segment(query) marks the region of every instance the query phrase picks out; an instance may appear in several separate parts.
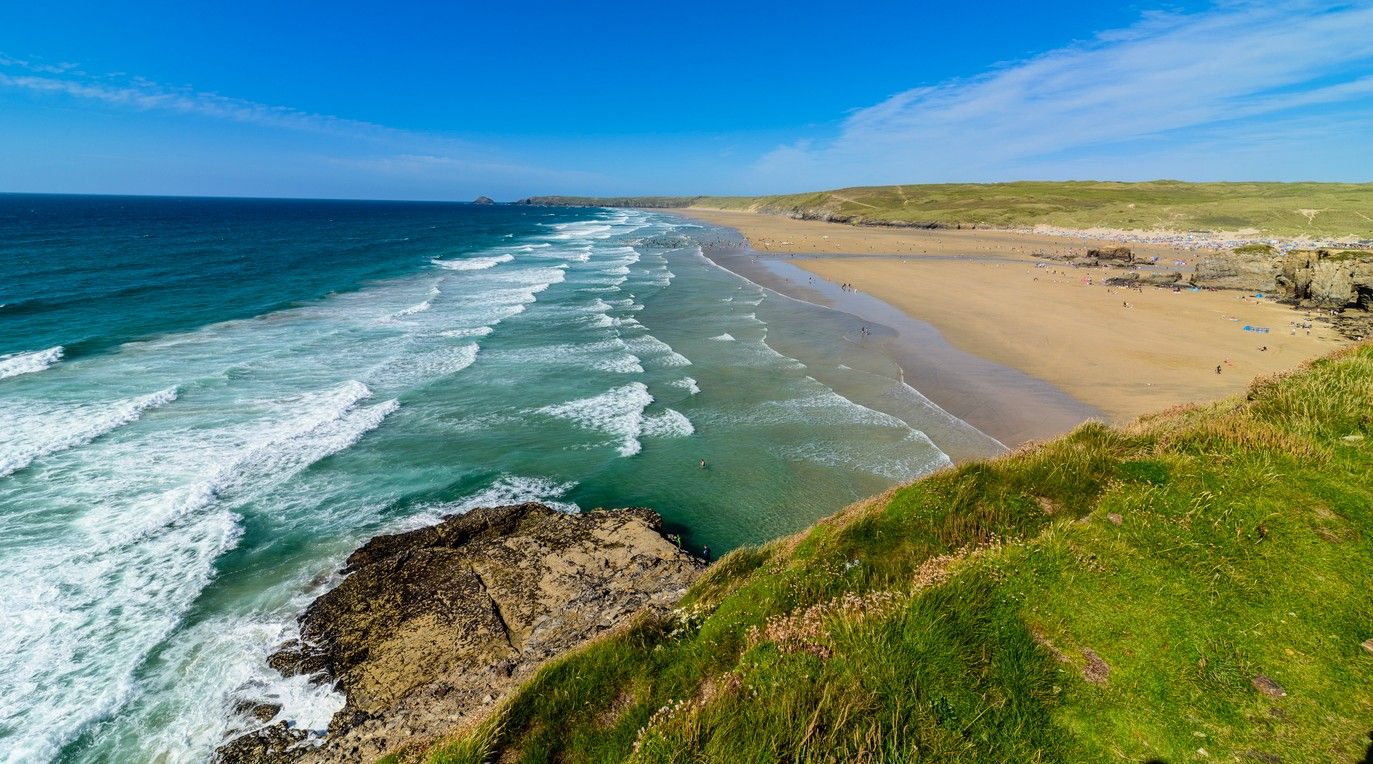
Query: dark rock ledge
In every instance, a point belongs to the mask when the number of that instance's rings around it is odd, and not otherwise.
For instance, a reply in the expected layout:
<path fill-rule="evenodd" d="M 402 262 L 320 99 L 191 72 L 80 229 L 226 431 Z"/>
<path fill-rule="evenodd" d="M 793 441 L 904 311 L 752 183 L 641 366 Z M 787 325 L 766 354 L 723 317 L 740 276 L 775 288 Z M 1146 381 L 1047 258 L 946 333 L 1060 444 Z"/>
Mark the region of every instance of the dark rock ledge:
<path fill-rule="evenodd" d="M 269 663 L 285 675 L 316 674 L 346 694 L 346 706 L 333 717 L 327 736 L 315 740 L 283 723 L 257 729 L 228 742 L 217 751 L 216 760 L 225 764 L 371 761 L 405 744 L 425 740 L 484 715 L 543 661 L 579 645 L 643 610 L 670 610 L 701 570 L 701 564 L 662 537 L 660 516 L 648 509 L 600 510 L 570 516 L 537 503 L 474 510 L 420 530 L 374 538 L 347 558 L 344 582 L 315 601 L 300 619 L 302 640 L 282 646 Z"/>

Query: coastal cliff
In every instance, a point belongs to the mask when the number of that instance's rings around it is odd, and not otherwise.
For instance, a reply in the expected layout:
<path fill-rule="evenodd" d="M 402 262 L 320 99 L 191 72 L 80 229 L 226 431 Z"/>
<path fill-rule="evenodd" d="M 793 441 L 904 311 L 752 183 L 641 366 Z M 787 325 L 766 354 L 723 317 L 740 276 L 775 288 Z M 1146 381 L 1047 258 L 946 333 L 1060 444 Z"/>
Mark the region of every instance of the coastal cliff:
<path fill-rule="evenodd" d="M 1191 283 L 1199 286 L 1275 295 L 1302 308 L 1334 312 L 1331 323 L 1346 336 L 1359 340 L 1373 333 L 1373 250 L 1293 250 L 1283 253 L 1265 245 L 1251 245 L 1228 252 L 1215 253 L 1199 258 Z"/>
<path fill-rule="evenodd" d="M 566 514 L 536 503 L 474 510 L 426 528 L 372 539 L 348 558 L 342 583 L 315 601 L 300 619 L 301 640 L 282 647 L 268 662 L 285 675 L 307 674 L 332 683 L 346 696 L 346 706 L 334 716 L 326 736 L 316 740 L 282 722 L 251 731 L 220 748 L 216 759 L 224 764 L 373 761 L 393 749 L 430 737 L 484 714 L 546 658 L 567 651 L 641 613 L 665 613 L 686 590 L 703 566 L 660 535 L 661 519 L 646 508 Z M 269 706 L 249 709 L 251 717 L 271 719 L 277 711 Z"/>
<path fill-rule="evenodd" d="M 1279 377 L 1260 379 L 1240 398 L 1168 410 L 1119 429 L 1089 422 L 1069 435 L 992 461 L 962 464 L 851 507 L 795 536 L 727 554 L 696 582 L 677 607 L 552 661 L 478 724 L 460 728 L 426 750 L 410 750 L 398 760 L 435 762 L 544 761 L 1061 761 L 1253 761 L 1258 762 L 1367 761 L 1373 704 L 1373 483 L 1373 346 L 1364 343 Z"/>

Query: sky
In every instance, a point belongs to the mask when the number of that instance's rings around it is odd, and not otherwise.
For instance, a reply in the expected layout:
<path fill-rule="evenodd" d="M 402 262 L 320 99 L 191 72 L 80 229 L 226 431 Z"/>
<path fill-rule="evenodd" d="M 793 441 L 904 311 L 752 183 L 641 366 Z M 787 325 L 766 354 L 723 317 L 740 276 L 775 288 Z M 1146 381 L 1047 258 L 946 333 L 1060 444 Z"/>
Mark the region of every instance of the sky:
<path fill-rule="evenodd" d="M 459 2 L 70 2 L 0 3 L 0 191 L 464 200 L 482 194 L 503 200 L 538 194 L 762 194 L 888 183 L 979 182 L 1031 179 L 1373 181 L 1373 2 L 1056 2 L 712 2 L 675 3 Z"/>

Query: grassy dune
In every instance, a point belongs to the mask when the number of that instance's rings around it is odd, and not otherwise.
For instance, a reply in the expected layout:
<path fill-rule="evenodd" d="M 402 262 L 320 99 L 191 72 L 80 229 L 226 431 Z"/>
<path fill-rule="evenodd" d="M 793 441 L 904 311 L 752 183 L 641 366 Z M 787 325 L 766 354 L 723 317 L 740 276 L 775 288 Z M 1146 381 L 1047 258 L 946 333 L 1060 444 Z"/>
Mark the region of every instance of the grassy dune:
<path fill-rule="evenodd" d="M 1084 182 L 1024 182 L 993 184 L 951 184 L 862 187 L 793 195 L 750 197 L 644 197 L 645 206 L 667 207 L 693 205 L 873 224 L 910 223 L 955 226 L 1017 227 L 1044 224 L 1065 227 L 1219 232 L 1245 230 L 1276 237 L 1312 236 L 1373 238 L 1373 184 L 1293 183 L 1186 183 L 1174 180 L 1134 183 Z M 613 206 L 637 206 L 632 199 L 603 200 L 580 198 L 582 204 Z M 544 197 L 567 200 L 573 197 Z"/>
<path fill-rule="evenodd" d="M 1373 724 L 1373 607 L 1373 346 L 1365 343 L 1284 377 L 1256 383 L 1246 398 L 1163 412 L 1122 430 L 1091 423 L 1060 439 L 1000 458 L 945 471 L 848 509 L 797 536 L 725 556 L 689 593 L 674 618 L 645 620 L 546 666 L 489 723 L 411 756 L 432 762 L 521 761 L 636 762 L 913 761 L 929 762 L 1358 761 Z"/>

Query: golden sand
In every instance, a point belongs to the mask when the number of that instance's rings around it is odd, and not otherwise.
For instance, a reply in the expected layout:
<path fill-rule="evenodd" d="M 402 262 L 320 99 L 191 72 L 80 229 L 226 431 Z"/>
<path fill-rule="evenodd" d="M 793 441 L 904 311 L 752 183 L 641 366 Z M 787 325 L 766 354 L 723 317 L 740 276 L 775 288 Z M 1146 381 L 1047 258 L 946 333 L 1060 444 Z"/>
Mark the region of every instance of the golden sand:
<path fill-rule="evenodd" d="M 1280 371 L 1329 352 L 1346 341 L 1323 323 L 1291 333 L 1290 323 L 1305 320 L 1302 311 L 1235 292 L 1195 292 L 1145 287 L 1140 291 L 1102 286 L 1104 279 L 1127 271 L 1111 269 L 1077 269 L 1061 264 L 1037 268 L 1034 253 L 1060 254 L 1117 243 L 1011 231 L 891 229 L 858 227 L 756 214 L 692 209 L 687 214 L 739 230 L 759 252 L 796 253 L 795 264 L 834 283 L 847 283 L 937 327 L 955 346 L 1049 382 L 1121 422 L 1174 404 L 1204 402 L 1243 391 L 1256 376 Z M 1138 255 L 1187 260 L 1187 270 L 1199 253 L 1155 245 L 1129 245 Z M 1269 327 L 1268 335 L 1243 331 L 1245 325 Z"/>

